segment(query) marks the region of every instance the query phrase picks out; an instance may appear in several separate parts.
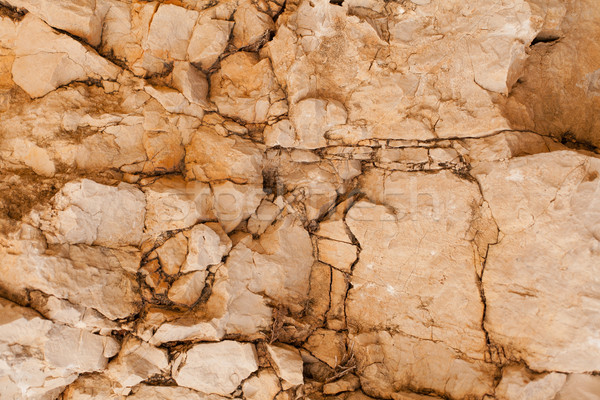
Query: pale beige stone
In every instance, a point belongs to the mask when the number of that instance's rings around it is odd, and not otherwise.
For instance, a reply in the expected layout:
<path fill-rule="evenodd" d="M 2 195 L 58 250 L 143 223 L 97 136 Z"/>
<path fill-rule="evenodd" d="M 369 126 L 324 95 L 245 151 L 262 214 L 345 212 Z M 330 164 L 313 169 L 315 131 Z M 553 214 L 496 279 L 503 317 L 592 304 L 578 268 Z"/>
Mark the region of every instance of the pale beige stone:
<path fill-rule="evenodd" d="M 41 20 L 29 13 L 19 24 L 15 44 L 15 53 L 16 57 L 12 67 L 13 80 L 27 92 L 31 97 L 41 97 L 61 86 L 76 80 L 84 80 L 90 78 L 115 80 L 120 72 L 119 68 L 68 36 L 56 33 Z"/>
<path fill-rule="evenodd" d="M 7 300 L 0 298 L 1 317 L 0 322 L 0 352 L 3 361 L 0 365 L 3 387 L 3 395 L 10 399 L 23 398 L 40 399 L 53 398 L 59 395 L 66 385 L 74 381 L 80 373 L 104 370 L 108 358 L 114 356 L 119 351 L 119 344 L 112 338 L 95 335 L 85 331 L 52 322 L 43 318 L 33 310 L 19 306 Z"/>
<path fill-rule="evenodd" d="M 600 392 L 600 379 L 598 376 L 579 374 L 573 374 L 569 375 L 565 384 L 556 396 L 554 400 L 595 400 Z"/>
<path fill-rule="evenodd" d="M 287 113 L 287 104 L 282 107 L 285 102 L 285 96 L 279 85 L 271 68 L 271 64 L 268 59 L 260 59 L 254 54 L 247 52 L 238 52 L 221 60 L 221 69 L 211 76 L 210 89 L 210 98 L 217 106 L 220 113 L 226 116 L 242 119 L 247 122 L 254 123 L 266 122 L 269 117 L 275 117 Z"/>
<path fill-rule="evenodd" d="M 297 146 L 301 148 L 313 149 L 327 146 L 326 134 L 332 129 L 347 122 L 347 113 L 342 104 L 337 101 L 320 99 L 304 99 L 291 106 L 290 111 L 290 120 L 295 129 L 298 139 Z"/>
<path fill-rule="evenodd" d="M 351 272 L 351 268 L 357 257 L 357 250 L 356 246 L 347 243 L 326 239 L 320 239 L 317 241 L 318 253 L 319 262 L 320 261 L 349 274 Z"/>
<path fill-rule="evenodd" d="M 207 225 L 202 224 L 194 226 L 190 231 L 185 233 L 188 239 L 188 250 L 186 259 L 181 268 L 181 272 L 185 273 L 195 271 L 205 271 L 208 266 L 220 263 L 223 257 L 228 253 L 231 248 L 231 242 L 227 237 L 227 240 L 222 240 L 221 236 Z"/>
<path fill-rule="evenodd" d="M 498 400 L 552 400 L 563 386 L 567 378 L 566 374 L 553 373 L 536 376 L 530 373 L 523 367 L 507 367 L 503 369 L 502 379 L 495 390 L 495 395 Z"/>
<path fill-rule="evenodd" d="M 116 358 L 109 363 L 106 374 L 121 387 L 113 389 L 114 392 L 125 395 L 129 393 L 130 388 L 147 379 L 163 372 L 169 367 L 169 363 L 166 350 L 153 347 L 147 343 L 140 340 L 134 337 L 127 337 L 123 343 L 121 350 Z"/>
<path fill-rule="evenodd" d="M 45 232 L 49 241 L 56 243 L 62 241 L 73 244 L 93 244 L 114 247 L 130 245 L 139 246 L 142 236 L 146 204 L 143 193 L 135 187 L 125 183 L 121 183 L 116 187 L 100 184 L 87 179 L 67 183 L 58 194 L 54 196 L 52 210 L 43 216 L 42 228 Z"/>
<path fill-rule="evenodd" d="M 495 367 L 482 361 L 467 362 L 461 359 L 461 354 L 441 342 L 436 342 L 382 331 L 371 333 L 363 333 L 353 338 L 354 344 L 353 348 L 358 364 L 358 373 L 361 379 L 362 390 L 370 396 L 378 398 L 390 398 L 392 394 L 403 388 L 427 388 L 438 393 L 443 393 L 452 398 L 464 398 L 469 395 L 479 398 L 492 391 Z M 434 362 L 430 362 L 433 356 Z"/>
<path fill-rule="evenodd" d="M 144 188 L 147 206 L 145 226 L 146 230 L 149 234 L 156 234 L 167 230 L 182 229 L 195 225 L 197 222 L 206 221 L 214 218 L 213 207 L 213 197 L 209 185 L 201 182 L 189 182 L 177 177 L 165 177 L 157 180 Z"/>
<path fill-rule="evenodd" d="M 236 184 L 229 181 L 225 181 L 220 183 L 212 183 L 211 186 L 214 196 L 214 211 L 225 232 L 230 232 L 236 228 L 242 221 L 248 219 L 256 210 L 265 196 L 262 186 L 254 184 Z"/>
<path fill-rule="evenodd" d="M 174 399 L 181 400 L 222 400 L 227 398 L 218 395 L 202 393 L 188 388 L 173 386 L 154 386 L 142 384 L 137 388 L 133 394 L 127 396 L 127 399 L 136 400 L 170 400 Z"/>
<path fill-rule="evenodd" d="M 207 70 L 215 63 L 226 48 L 234 22 L 210 18 L 200 17 L 200 18 L 194 29 L 187 51 L 190 62 L 200 64 L 202 69 Z"/>
<path fill-rule="evenodd" d="M 200 297 L 203 289 L 205 285 L 206 273 L 205 271 L 196 271 L 180 277 L 174 282 L 168 292 L 168 298 L 173 302 L 190 306 L 194 304 Z"/>
<path fill-rule="evenodd" d="M 247 343 L 242 344 L 234 341 L 224 341 L 216 343 L 202 343 L 196 345 L 176 359 L 173 369 L 173 377 L 179 385 L 207 393 L 227 395 L 234 391 L 242 381 L 258 368 L 254 345 Z"/>
<path fill-rule="evenodd" d="M 275 25 L 269 15 L 258 10 L 254 3 L 248 0 L 242 0 L 234 15 L 234 25 L 232 34 L 233 38 L 232 43 L 236 48 L 241 48 L 251 46 L 268 39 L 268 34 L 275 29 Z"/>
<path fill-rule="evenodd" d="M 208 84 L 206 75 L 187 62 L 176 62 L 172 72 L 172 83 L 174 87 L 182 93 L 189 102 L 201 105 L 202 106 L 207 106 Z"/>
<path fill-rule="evenodd" d="M 184 234 L 180 232 L 173 237 L 167 240 L 163 245 L 156 249 L 157 254 L 162 268 L 165 273 L 172 275 L 178 273 L 186 258 L 188 251 L 188 241 Z"/>
<path fill-rule="evenodd" d="M 273 363 L 274 368 L 281 381 L 282 386 L 284 390 L 300 385 L 304 384 L 303 371 L 303 363 L 302 358 L 298 350 L 288 345 L 278 344 L 273 345 L 268 345 L 267 348 L 269 356 Z"/>
<path fill-rule="evenodd" d="M 51 26 L 64 30 L 74 35 L 85 39 L 90 45 L 95 46 L 100 43 L 104 16 L 108 9 L 108 4 L 102 1 L 90 0 L 78 1 L 70 0 L 57 2 L 49 0 L 36 1 L 28 0 L 11 0 L 6 3 L 12 6 L 26 9 L 42 19 Z"/>
<path fill-rule="evenodd" d="M 349 324 L 359 330 L 387 326 L 420 339 L 440 341 L 472 358 L 481 360 L 486 347 L 484 333 L 481 328 L 483 305 L 476 279 L 476 266 L 473 259 L 473 245 L 466 237 L 472 221 L 478 219 L 477 208 L 483 201 L 477 185 L 444 171 L 434 174 L 408 173 L 397 172 L 387 175 L 375 170 L 364 176 L 364 191 L 375 201 L 388 207 L 364 201 L 356 203 L 347 214 L 346 222 L 362 248 L 358 261 L 353 270 L 346 309 Z"/>
<path fill-rule="evenodd" d="M 344 392 L 348 392 L 353 391 L 360 388 L 360 382 L 359 378 L 352 374 L 349 374 L 344 376 L 340 379 L 334 382 L 328 383 L 323 386 L 323 393 L 326 395 L 333 395 Z"/>
<path fill-rule="evenodd" d="M 475 173 L 501 233 L 501 242 L 490 247 L 483 277 L 483 286 L 487 302 L 485 325 L 493 342 L 507 349 L 510 356 L 520 356 L 534 369 L 567 372 L 582 372 L 598 370 L 598 338 L 596 301 L 598 289 L 593 283 L 597 264 L 600 208 L 596 199 L 599 186 L 600 161 L 567 150 L 512 159 L 508 162 L 482 164 Z"/>
<path fill-rule="evenodd" d="M 201 181 L 230 180 L 236 183 L 262 183 L 262 175 L 263 155 L 260 147 L 249 141 L 234 135 L 223 137 L 210 127 L 203 127 L 195 132 L 186 148 L 185 162 L 186 166 L 186 176 L 190 179 L 195 179 Z M 222 154 L 218 159 L 214 154 Z"/>
<path fill-rule="evenodd" d="M 242 386 L 244 397 L 250 400 L 273 400 L 278 393 L 282 390 L 279 379 L 273 370 L 270 369 L 260 370 L 257 375 L 245 380 Z"/>

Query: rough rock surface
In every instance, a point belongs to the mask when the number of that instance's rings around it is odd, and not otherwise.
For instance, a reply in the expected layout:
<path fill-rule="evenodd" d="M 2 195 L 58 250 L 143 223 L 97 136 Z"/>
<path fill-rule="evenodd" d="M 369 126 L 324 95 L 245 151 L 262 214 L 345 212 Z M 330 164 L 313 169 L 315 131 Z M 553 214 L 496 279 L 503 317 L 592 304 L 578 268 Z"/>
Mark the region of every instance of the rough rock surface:
<path fill-rule="evenodd" d="M 600 209 L 600 9 L 594 0 L 217 0 L 0 0 L 0 400 L 335 400 L 600 400 Z"/>

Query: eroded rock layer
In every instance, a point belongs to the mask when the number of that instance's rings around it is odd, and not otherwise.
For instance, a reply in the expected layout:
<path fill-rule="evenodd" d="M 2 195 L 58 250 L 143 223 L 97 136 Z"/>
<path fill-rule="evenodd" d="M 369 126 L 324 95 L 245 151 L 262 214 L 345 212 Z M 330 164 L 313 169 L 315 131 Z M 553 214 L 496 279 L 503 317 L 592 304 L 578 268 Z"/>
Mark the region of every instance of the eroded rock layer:
<path fill-rule="evenodd" d="M 0 0 L 0 400 L 224 400 L 371 399 L 600 400 L 600 41 L 600 8 L 596 0 L 175 0 Z"/>

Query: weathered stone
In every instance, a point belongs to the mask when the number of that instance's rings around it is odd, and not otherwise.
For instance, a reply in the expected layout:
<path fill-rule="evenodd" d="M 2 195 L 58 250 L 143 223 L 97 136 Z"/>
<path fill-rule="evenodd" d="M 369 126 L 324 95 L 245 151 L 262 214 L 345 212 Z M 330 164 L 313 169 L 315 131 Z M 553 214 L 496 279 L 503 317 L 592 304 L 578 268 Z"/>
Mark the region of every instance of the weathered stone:
<path fill-rule="evenodd" d="M 207 393 L 227 395 L 234 391 L 242 381 L 258 368 L 254 346 L 250 344 L 243 344 L 232 341 L 222 341 L 224 342 L 198 344 L 176 359 L 173 369 L 173 377 L 179 385 L 187 387 Z"/>
<path fill-rule="evenodd" d="M 271 64 L 268 59 L 259 60 L 254 54 L 246 52 L 238 52 L 221 60 L 221 69 L 211 76 L 210 98 L 217 106 L 220 113 L 226 116 L 242 119 L 247 122 L 254 123 L 266 122 L 269 117 L 275 117 L 287 113 L 287 103 L 284 107 L 280 107 L 285 101 L 285 95 L 279 86 L 271 68 Z"/>
<path fill-rule="evenodd" d="M 107 359 L 115 355 L 119 349 L 118 342 L 111 338 L 92 334 L 82 330 L 61 325 L 45 319 L 31 309 L 21 307 L 7 300 L 0 298 L 0 332 L 1 330 L 0 351 L 3 361 L 0 366 L 1 379 L 3 387 L 2 395 L 8 399 L 24 398 L 39 399 L 53 398 L 59 395 L 66 385 L 74 381 L 80 373 L 86 372 L 99 371 L 106 367 Z"/>
<path fill-rule="evenodd" d="M 112 390 L 118 393 L 125 395 L 129 393 L 131 388 L 139 383 L 163 372 L 169 367 L 167 352 L 163 349 L 153 347 L 147 343 L 133 337 L 128 337 L 124 342 L 118 356 L 110 362 L 106 374 L 121 386 Z"/>
<path fill-rule="evenodd" d="M 260 370 L 257 375 L 245 380 L 242 386 L 244 397 L 250 400 L 273 400 L 278 393 L 282 390 L 279 379 L 273 370 Z"/>
<path fill-rule="evenodd" d="M 86 40 L 90 45 L 95 46 L 99 44 L 101 38 L 104 15 L 108 11 L 108 6 L 105 2 L 93 0 L 77 1 L 70 0 L 58 2 L 47 0 L 38 1 L 26 0 L 10 0 L 7 3 L 14 7 L 23 8 L 39 17 L 51 26 L 63 30 L 80 37 Z"/>
<path fill-rule="evenodd" d="M 261 168 L 263 163 L 260 148 L 251 142 L 234 135 L 230 137 L 223 137 L 210 128 L 204 126 L 195 133 L 186 149 L 186 174 L 188 178 L 203 181 L 212 181 L 229 179 L 236 183 L 258 183 L 262 182 Z M 218 159 L 213 156 L 217 152 L 224 152 L 223 157 Z"/>
<path fill-rule="evenodd" d="M 206 273 L 205 271 L 196 271 L 182 276 L 175 281 L 168 292 L 168 298 L 173 302 L 190 306 L 194 304 L 200 297 L 203 289 L 205 285 Z"/>
<path fill-rule="evenodd" d="M 539 376 L 535 376 L 522 367 L 507 367 L 503 369 L 503 375 L 501 380 L 495 391 L 495 395 L 498 400 L 519 400 L 532 399 L 549 400 L 554 399 L 556 395 L 565 382 L 567 378 L 566 374 L 552 373 Z"/>
<path fill-rule="evenodd" d="M 509 357 L 522 357 L 533 369 L 569 372 L 594 371 L 598 369 L 598 348 L 592 344 L 598 341 L 596 300 L 599 288 L 592 284 L 597 266 L 600 209 L 596 199 L 600 181 L 600 160 L 564 151 L 517 158 L 507 162 L 482 164 L 475 173 L 502 235 L 500 242 L 490 247 L 483 277 L 483 287 L 487 302 L 485 325 L 492 341 L 503 348 Z"/>
<path fill-rule="evenodd" d="M 56 33 L 51 28 L 38 18 L 30 14 L 20 22 L 15 43 L 15 53 L 16 57 L 12 67 L 12 75 L 15 83 L 21 87 L 32 97 L 41 97 L 61 86 L 68 84 L 76 80 L 82 81 L 88 79 L 116 79 L 120 69 L 68 36 Z"/>
<path fill-rule="evenodd" d="M 164 231 L 187 228 L 201 221 L 206 221 L 214 218 L 212 193 L 209 185 L 201 182 L 187 182 L 177 177 L 163 177 L 145 187 L 147 208 L 145 226 L 148 234 L 157 234 Z"/>
<path fill-rule="evenodd" d="M 43 216 L 45 221 L 42 225 L 49 241 L 54 243 L 63 241 L 73 244 L 93 244 L 114 247 L 126 245 L 139 246 L 142 239 L 142 233 L 145 214 L 145 200 L 142 192 L 134 186 L 122 183 L 115 187 L 103 185 L 87 179 L 67 183 L 58 194 L 54 197 L 52 210 L 48 214 Z"/>
<path fill-rule="evenodd" d="M 290 346 L 279 344 L 277 345 L 268 345 L 267 347 L 269 356 L 273 363 L 274 368 L 281 381 L 284 390 L 300 385 L 304 384 L 303 373 L 303 363 L 302 358 L 298 350 Z"/>

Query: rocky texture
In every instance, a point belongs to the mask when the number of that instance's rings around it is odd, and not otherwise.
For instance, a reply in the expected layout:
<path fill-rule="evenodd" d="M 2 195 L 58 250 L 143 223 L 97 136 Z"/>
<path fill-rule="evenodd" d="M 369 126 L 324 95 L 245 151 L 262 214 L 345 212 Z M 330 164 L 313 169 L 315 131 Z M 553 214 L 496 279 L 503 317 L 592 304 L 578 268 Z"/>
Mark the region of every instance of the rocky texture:
<path fill-rule="evenodd" d="M 600 55 L 597 38 L 600 15 L 595 0 L 396 0 L 220 0 L 216 1 L 0 0 L 0 400 L 209 400 L 376 399 L 409 400 L 591 400 L 600 399 L 600 234 L 599 87 Z"/>

